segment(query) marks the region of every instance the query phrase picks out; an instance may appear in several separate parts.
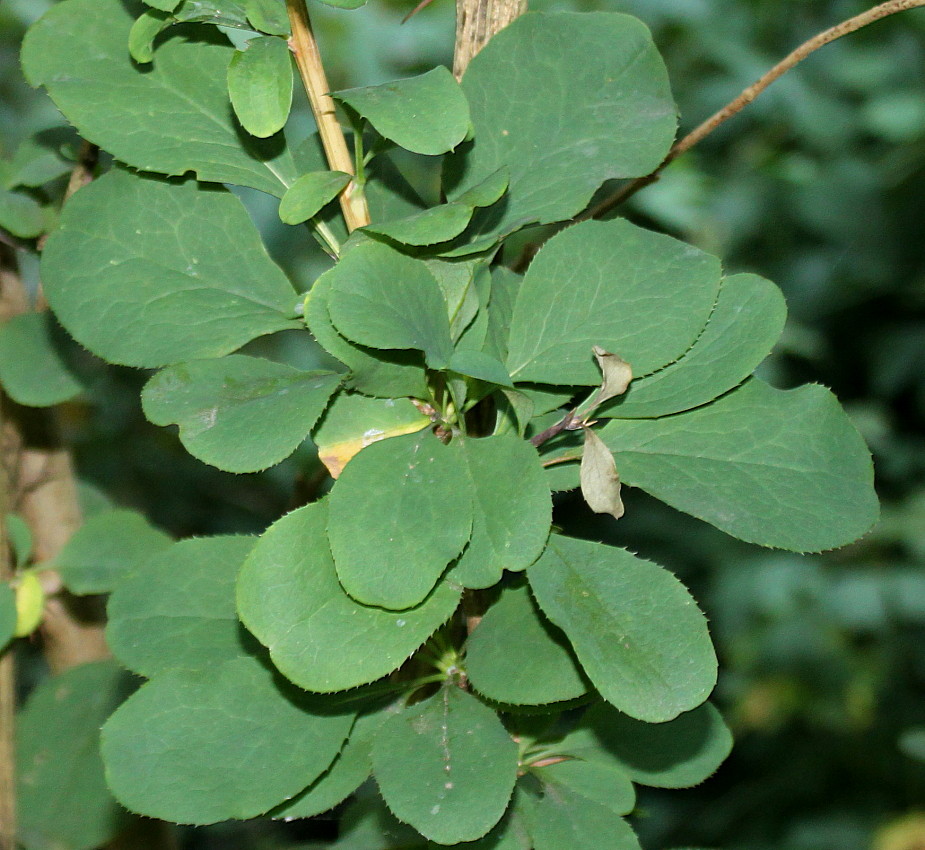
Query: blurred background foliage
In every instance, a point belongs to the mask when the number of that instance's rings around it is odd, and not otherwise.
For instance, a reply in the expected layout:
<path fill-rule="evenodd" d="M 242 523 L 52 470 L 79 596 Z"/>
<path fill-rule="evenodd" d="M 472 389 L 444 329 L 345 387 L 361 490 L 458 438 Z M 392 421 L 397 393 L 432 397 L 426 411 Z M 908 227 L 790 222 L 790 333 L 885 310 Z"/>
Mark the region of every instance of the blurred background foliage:
<path fill-rule="evenodd" d="M 714 778 L 696 790 L 644 795 L 635 822 L 646 848 L 689 846 L 752 850 L 917 850 L 925 848 L 925 247 L 922 218 L 925 188 L 925 11 L 913 11 L 886 20 L 824 48 L 682 159 L 620 211 L 640 223 L 671 233 L 723 257 L 728 271 L 756 271 L 774 280 L 787 295 L 791 315 L 783 341 L 762 370 L 779 387 L 815 380 L 835 389 L 874 451 L 884 517 L 873 533 L 850 548 L 817 557 L 781 554 L 743 545 L 634 491 L 626 495 L 627 515 L 620 523 L 593 517 L 566 495 L 557 507 L 592 536 L 605 537 L 675 569 L 707 610 L 723 663 L 717 700 L 737 735 L 734 754 Z M 184 454 L 173 433 L 145 423 L 137 396 L 145 374 L 88 361 L 82 365 L 93 378 L 90 394 L 65 408 L 66 424 L 83 480 L 177 535 L 260 531 L 316 484 L 319 468 L 311 445 L 265 474 L 233 476 L 210 469 Z M 867 5 L 850 0 L 531 0 L 531 9 L 605 9 L 634 13 L 650 26 L 668 64 L 685 132 L 737 94 L 797 44 Z M 374 0 L 355 13 L 312 7 L 334 88 L 393 80 L 451 60 L 454 12 L 450 0 L 438 0 L 401 26 L 415 0 Z M 4 0 L 0 7 L 0 143 L 8 160 L 33 133 L 61 127 L 61 118 L 45 95 L 29 89 L 18 74 L 18 48 L 24 29 L 50 5 L 49 0 Z M 304 289 L 328 263 L 301 230 L 279 224 L 271 198 L 244 195 L 273 255 Z M 184 835 L 184 847 L 295 847 L 331 831 L 329 825 L 223 824 Z M 308 365 L 323 356 L 299 339 L 283 339 L 261 353 Z M 412 157 L 401 163 L 424 196 L 436 195 L 437 163 Z M 295 139 L 310 131 L 312 122 L 303 104 L 288 128 Z M 48 138 L 66 157 L 74 155 L 76 140 L 57 128 Z M 24 273 L 34 284 L 38 275 L 34 258 L 20 251 Z"/>

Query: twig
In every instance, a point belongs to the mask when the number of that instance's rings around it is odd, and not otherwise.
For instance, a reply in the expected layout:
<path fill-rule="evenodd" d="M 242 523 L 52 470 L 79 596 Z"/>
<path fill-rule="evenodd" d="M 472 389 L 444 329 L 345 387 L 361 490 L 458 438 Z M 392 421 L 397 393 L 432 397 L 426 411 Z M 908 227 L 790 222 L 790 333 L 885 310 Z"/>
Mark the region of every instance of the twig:
<path fill-rule="evenodd" d="M 335 104 L 329 93 L 329 87 L 304 0 L 285 0 L 292 30 L 291 44 L 303 84 L 306 91 L 330 168 L 354 175 L 353 162 L 341 127 L 336 116 Z M 351 181 L 340 195 L 340 203 L 348 230 L 352 231 L 370 223 L 365 196 L 355 181 Z"/>
<path fill-rule="evenodd" d="M 798 47 L 757 81 L 675 144 L 658 167 L 650 174 L 627 183 L 613 194 L 587 210 L 577 217 L 579 221 L 596 218 L 621 204 L 641 189 L 657 181 L 664 168 L 695 145 L 754 100 L 770 85 L 818 49 L 833 41 L 858 30 L 882 18 L 917 7 L 925 6 L 925 0 L 889 0 L 820 33 Z"/>
<path fill-rule="evenodd" d="M 563 431 L 568 430 L 577 430 L 577 424 L 582 417 L 576 415 L 577 411 L 573 410 L 565 414 L 562 419 L 530 439 L 530 443 L 536 448 L 540 446 Z"/>

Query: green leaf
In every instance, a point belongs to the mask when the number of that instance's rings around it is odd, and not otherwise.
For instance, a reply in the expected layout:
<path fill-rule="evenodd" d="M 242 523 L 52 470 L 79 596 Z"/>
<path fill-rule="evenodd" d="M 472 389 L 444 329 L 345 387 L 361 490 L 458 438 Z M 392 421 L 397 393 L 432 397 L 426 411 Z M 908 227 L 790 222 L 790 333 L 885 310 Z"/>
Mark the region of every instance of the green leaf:
<path fill-rule="evenodd" d="M 344 467 L 361 449 L 377 441 L 404 434 L 417 432 L 431 424 L 430 418 L 426 416 L 408 399 L 379 399 L 351 393 L 339 393 L 327 409 L 319 425 L 313 433 L 313 439 L 318 449 L 319 457 L 334 478 L 338 478 Z"/>
<path fill-rule="evenodd" d="M 142 686 L 106 723 L 102 732 L 102 749 L 109 785 L 119 801 L 131 811 L 180 823 L 207 824 L 233 818 L 251 819 L 296 794 L 328 768 L 338 753 L 353 723 L 353 713 L 337 713 L 327 702 L 286 685 L 256 658 L 238 658 L 202 671 L 167 671 Z"/>
<path fill-rule="evenodd" d="M 705 407 L 659 419 L 613 421 L 600 434 L 615 455 L 624 483 L 641 488 L 669 504 L 748 542 L 798 551 L 819 551 L 843 545 L 866 533 L 879 516 L 870 455 L 858 432 L 830 392 L 815 384 L 783 392 L 754 379 Z"/>
<path fill-rule="evenodd" d="M 282 272 L 269 257 L 241 201 L 225 190 L 142 178 L 116 169 L 85 187 L 64 206 L 59 227 L 49 238 L 42 255 L 41 271 L 47 297 L 59 320 L 80 343 L 112 363 L 154 368 L 186 360 L 224 355 L 258 336 L 299 326 L 292 317 L 297 296 Z"/>
<path fill-rule="evenodd" d="M 29 563 L 33 553 L 33 537 L 28 523 L 18 514 L 8 513 L 6 519 L 7 544 L 12 550 L 14 567 L 23 567 Z"/>
<path fill-rule="evenodd" d="M 171 12 L 178 7 L 183 0 L 144 0 L 145 4 L 156 9 L 167 12 Z"/>
<path fill-rule="evenodd" d="M 524 814 L 528 829 L 533 839 L 533 850 L 561 850 L 566 847 L 572 850 L 641 850 L 639 843 L 631 827 L 622 818 L 615 816 L 611 808 L 564 784 L 551 782 L 543 786 L 543 794 L 539 799 L 525 794 Z"/>
<path fill-rule="evenodd" d="M 633 381 L 626 397 L 595 411 L 595 417 L 630 418 L 646 418 L 665 415 L 693 408 L 712 400 L 744 380 L 768 354 L 782 331 L 786 317 L 786 306 L 780 290 L 771 282 L 753 274 L 738 274 L 723 279 L 716 306 L 703 332 L 692 347 L 678 361 L 647 377 Z"/>
<path fill-rule="evenodd" d="M 569 219 L 587 204 L 595 190 L 608 178 L 648 175 L 661 161 L 671 146 L 677 122 L 665 67 L 644 24 L 630 16 L 605 12 L 541 13 L 530 12 L 499 32 L 469 64 L 461 83 L 471 109 L 474 145 L 456 158 L 449 196 L 451 200 L 503 166 L 510 168 L 510 185 L 506 207 L 481 225 L 482 233 L 503 234 L 532 221 L 543 223 Z"/>
<path fill-rule="evenodd" d="M 243 355 L 229 355 L 222 358 L 189 362 L 169 367 L 152 377 L 143 390 L 142 403 L 146 417 L 156 425 L 178 424 L 182 443 L 192 455 L 223 470 L 234 472 L 258 471 L 278 463 L 290 455 L 305 438 L 343 379 L 340 375 L 328 372 L 305 372 L 287 365 Z"/>
<path fill-rule="evenodd" d="M 218 27 L 224 26 L 239 29 L 249 29 L 245 11 L 244 4 L 238 0 L 186 0 L 177 7 L 174 13 L 175 18 L 181 22 L 205 23 Z"/>
<path fill-rule="evenodd" d="M 284 39 L 274 36 L 263 36 L 251 40 L 244 51 L 236 51 L 229 64 L 227 76 L 228 91 L 235 113 L 245 130 L 255 136 L 265 138 L 273 135 L 281 130 L 287 121 L 291 107 L 294 86 L 292 62 L 288 45 Z"/>
<path fill-rule="evenodd" d="M 15 594 L 8 582 L 2 581 L 0 585 L 0 652 L 1 654 L 15 634 L 18 616 L 16 605 Z"/>
<path fill-rule="evenodd" d="M 479 350 L 481 342 L 472 328 L 478 315 L 487 302 L 490 292 L 490 274 L 485 261 L 477 260 L 449 261 L 436 259 L 426 259 L 425 263 L 439 284 L 447 304 L 452 339 L 461 347 L 471 350 Z"/>
<path fill-rule="evenodd" d="M 487 312 L 488 316 L 488 326 L 486 332 L 485 351 L 503 362 L 507 360 L 509 330 L 517 293 L 522 283 L 522 276 L 502 266 L 492 268 L 490 296 Z"/>
<path fill-rule="evenodd" d="M 18 147 L 9 165 L 10 171 L 4 183 L 6 189 L 18 186 L 39 187 L 70 172 L 72 164 L 64 161 L 52 144 L 44 138 L 46 130 L 24 140 Z"/>
<path fill-rule="evenodd" d="M 587 221 L 563 231 L 548 241 L 533 260 L 520 286 L 511 321 L 507 365 L 515 381 L 535 381 L 547 384 L 598 385 L 602 379 L 591 352 L 596 345 L 627 360 L 636 376 L 646 375 L 677 359 L 692 346 L 706 324 L 720 288 L 721 272 L 719 260 L 668 236 L 648 231 L 620 219 L 606 222 Z"/>
<path fill-rule="evenodd" d="M 329 289 L 327 304 L 331 320 L 338 331 L 354 343 L 384 349 L 417 349 L 423 351 L 428 364 L 435 369 L 445 369 L 453 352 L 447 307 L 441 288 L 425 264 L 376 242 L 367 242 L 346 253 L 334 268 L 325 275 Z"/>
<path fill-rule="evenodd" d="M 324 4 L 332 7 L 346 9 L 354 9 L 359 8 L 365 4 L 368 0 L 320 0 Z"/>
<path fill-rule="evenodd" d="M 63 335 L 51 315 L 46 312 L 39 313 L 31 312 L 12 317 L 0 326 L 0 383 L 7 395 L 19 404 L 37 407 L 51 406 L 68 400 L 83 391 L 83 385 L 68 365 L 61 352 Z"/>
<path fill-rule="evenodd" d="M 471 540 L 452 572 L 452 578 L 467 587 L 482 588 L 497 584 L 504 570 L 522 571 L 537 559 L 545 546 L 551 522 L 552 505 L 551 497 L 536 450 L 527 442 L 512 434 L 506 434 L 477 439 L 461 438 L 453 444 L 459 447 L 474 498 Z"/>
<path fill-rule="evenodd" d="M 291 29 L 285 5 L 281 0 L 245 0 L 246 15 L 248 20 L 257 30 L 271 35 L 290 36 Z"/>
<path fill-rule="evenodd" d="M 466 642 L 466 671 L 472 685 L 477 691 L 493 701 L 516 705 L 541 705 L 581 697 L 588 689 L 587 683 L 563 633 L 548 622 L 535 605 L 526 586 L 505 589 L 499 599 L 490 607 Z"/>
<path fill-rule="evenodd" d="M 322 171 L 304 174 L 295 181 L 283 197 L 279 207 L 279 217 L 286 224 L 297 225 L 317 215 L 323 207 L 334 199 L 351 180 L 351 175 L 337 171 Z"/>
<path fill-rule="evenodd" d="M 647 723 L 634 719 L 602 702 L 586 712 L 576 730 L 568 735 L 555 748 L 557 752 L 594 762 L 616 764 L 637 784 L 663 788 L 684 788 L 699 784 L 712 775 L 729 754 L 732 746 L 732 737 L 720 714 L 709 702 L 666 723 Z"/>
<path fill-rule="evenodd" d="M 363 605 L 348 597 L 339 583 L 325 533 L 329 518 L 327 500 L 300 508 L 277 521 L 267 530 L 244 565 L 237 585 L 238 610 L 243 623 L 269 650 L 273 662 L 287 678 L 306 690 L 325 692 L 344 690 L 375 680 L 395 670 L 449 618 L 459 603 L 460 591 L 442 582 L 419 607 L 397 613 Z"/>
<path fill-rule="evenodd" d="M 503 364 L 489 355 L 479 351 L 459 349 L 453 352 L 448 365 L 448 370 L 499 386 L 513 388 L 513 384 Z"/>
<path fill-rule="evenodd" d="M 283 806 L 272 813 L 273 818 L 287 820 L 312 817 L 327 811 L 343 801 L 368 779 L 372 769 L 370 754 L 373 740 L 380 727 L 391 716 L 401 711 L 403 700 L 391 703 L 386 703 L 358 716 L 346 744 L 329 769 L 316 780 L 303 792 Z"/>
<path fill-rule="evenodd" d="M 469 538 L 473 523 L 472 496 L 462 453 L 427 431 L 376 442 L 361 451 L 346 467 L 330 492 L 328 534 L 339 580 L 347 592 L 360 603 L 391 609 L 406 609 L 417 605 L 429 594 L 450 561 L 461 552 Z"/>
<path fill-rule="evenodd" d="M 160 33 L 174 23 L 173 17 L 166 12 L 155 9 L 149 9 L 137 18 L 129 31 L 128 46 L 131 57 L 137 62 L 144 64 L 152 62 L 154 57 L 154 41 Z"/>
<path fill-rule="evenodd" d="M 635 790 L 629 776 L 620 769 L 615 769 L 612 765 L 578 758 L 563 761 L 539 768 L 533 768 L 531 772 L 540 779 L 546 789 L 546 793 L 555 795 L 558 790 L 562 789 L 605 807 L 618 816 L 629 814 L 635 807 Z"/>
<path fill-rule="evenodd" d="M 43 233 L 45 229 L 45 216 L 41 205 L 31 196 L 18 191 L 12 191 L 0 190 L 0 228 L 21 239 L 34 239 Z"/>
<path fill-rule="evenodd" d="M 716 681 L 717 665 L 705 618 L 684 586 L 669 572 L 620 548 L 554 535 L 540 559 L 528 569 L 528 578 L 540 607 L 553 623 L 563 629 L 588 676 L 606 700 L 634 718 L 659 723 L 667 721 L 705 702 Z"/>
<path fill-rule="evenodd" d="M 380 728 L 372 748 L 373 770 L 382 795 L 392 812 L 428 838 L 441 844 L 452 844 L 481 838 L 498 822 L 506 809 L 514 787 L 517 769 L 517 747 L 494 712 L 471 695 L 452 685 L 446 685 L 436 694 L 390 719 Z"/>
<path fill-rule="evenodd" d="M 149 559 L 135 572 L 120 582 L 108 602 L 106 639 L 114 654 L 128 669 L 149 678 L 172 669 L 193 670 L 207 669 L 230 659 L 249 654 L 255 645 L 241 629 L 235 606 L 235 583 L 238 570 L 255 543 L 255 538 L 242 536 L 221 536 L 182 540 Z"/>
<path fill-rule="evenodd" d="M 128 677 L 114 661 L 107 660 L 80 665 L 44 680 L 31 695 L 16 721 L 18 839 L 26 848 L 68 848 L 72 850 L 91 850 L 106 844 L 126 826 L 126 814 L 113 798 L 106 784 L 99 748 L 100 725 L 132 689 Z"/>
<path fill-rule="evenodd" d="M 168 548 L 172 542 L 167 534 L 149 525 L 142 515 L 130 510 L 116 509 L 93 515 L 73 534 L 51 564 L 59 571 L 68 589 L 77 594 L 102 593 L 112 591 L 120 581 L 150 557 Z"/>
<path fill-rule="evenodd" d="M 246 185 L 279 196 L 294 176 L 291 159 L 282 136 L 263 142 L 242 138 L 229 106 L 226 76 L 235 48 L 215 28 L 171 29 L 171 36 L 159 44 L 154 68 L 135 66 L 126 47 L 134 20 L 128 8 L 119 0 L 70 0 L 52 7 L 28 32 L 23 42 L 22 63 L 26 79 L 34 86 L 44 85 L 57 106 L 83 137 L 113 154 L 117 159 L 137 169 L 174 176 L 194 171 L 200 180 Z M 66 42 L 67 52 L 59 49 Z"/>
<path fill-rule="evenodd" d="M 328 305 L 333 277 L 343 262 L 345 257 L 333 269 L 317 278 L 305 301 L 305 322 L 316 340 L 326 351 L 350 369 L 351 375 L 348 382 L 351 387 L 367 395 L 389 398 L 408 396 L 422 398 L 426 396 L 427 392 L 423 360 L 417 351 L 372 351 L 353 344 L 343 337 L 331 322 Z"/>
<path fill-rule="evenodd" d="M 332 97 L 348 106 L 368 121 L 384 137 L 404 148 L 419 154 L 436 155 L 452 150 L 466 137 L 470 126 L 469 108 L 462 90 L 449 70 L 441 65 L 423 74 L 375 86 L 344 90 L 332 93 Z"/>

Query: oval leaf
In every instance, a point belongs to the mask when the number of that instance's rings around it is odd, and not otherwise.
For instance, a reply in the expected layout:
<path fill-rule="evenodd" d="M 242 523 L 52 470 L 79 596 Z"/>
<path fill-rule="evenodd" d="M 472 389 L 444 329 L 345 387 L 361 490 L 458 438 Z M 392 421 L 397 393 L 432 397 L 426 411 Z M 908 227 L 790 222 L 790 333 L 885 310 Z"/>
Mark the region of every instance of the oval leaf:
<path fill-rule="evenodd" d="M 238 610 L 244 624 L 267 647 L 276 666 L 292 681 L 307 690 L 325 692 L 343 690 L 373 681 L 396 669 L 450 617 L 458 605 L 460 592 L 442 582 L 419 607 L 397 613 L 362 605 L 348 596 L 339 583 L 327 540 L 328 506 L 326 501 L 303 507 L 282 518 L 267 530 L 242 568 L 237 589 Z"/>
<path fill-rule="evenodd" d="M 705 701 L 716 682 L 717 663 L 705 618 L 686 589 L 672 574 L 653 563 L 638 558 L 625 550 L 595 543 L 554 535 L 540 559 L 527 571 L 530 584 L 544 613 L 566 633 L 584 670 L 605 699 L 632 717 L 656 723 L 667 721 Z"/>
<path fill-rule="evenodd" d="M 298 178 L 286 192 L 281 201 L 279 209 L 280 219 L 285 223 L 293 225 L 299 224 L 313 217 L 327 204 L 332 201 L 351 180 L 351 175 L 338 171 L 323 171 L 305 174 Z"/>
<path fill-rule="evenodd" d="M 293 96 L 293 75 L 292 62 L 288 45 L 284 39 L 272 36 L 264 36 L 251 40 L 245 50 L 236 52 L 229 63 L 227 81 L 229 94 L 235 113 L 245 130 L 255 136 L 265 138 L 281 130 L 288 118 Z"/>

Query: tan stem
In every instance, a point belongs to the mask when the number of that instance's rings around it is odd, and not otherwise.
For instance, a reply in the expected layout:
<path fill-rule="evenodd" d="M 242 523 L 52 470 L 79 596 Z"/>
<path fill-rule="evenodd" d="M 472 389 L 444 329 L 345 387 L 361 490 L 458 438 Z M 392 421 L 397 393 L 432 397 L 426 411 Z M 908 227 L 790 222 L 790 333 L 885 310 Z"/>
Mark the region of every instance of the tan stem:
<path fill-rule="evenodd" d="M 341 127 L 337 119 L 334 100 L 328 95 L 330 90 L 304 0 L 286 0 L 292 31 L 291 44 L 302 81 L 308 97 L 329 166 L 333 170 L 354 174 L 353 161 Z M 347 227 L 350 232 L 371 222 L 364 194 L 355 181 L 351 181 L 343 191 L 339 199 Z"/>
<path fill-rule="evenodd" d="M 814 52 L 829 43 L 890 15 L 925 5 L 925 0 L 889 0 L 838 24 L 818 34 L 801 45 L 735 98 L 707 119 L 673 146 L 661 164 L 650 174 L 632 181 L 579 216 L 579 221 L 598 217 L 622 203 L 641 189 L 656 181 L 666 166 L 691 148 L 754 100 L 770 85 Z"/>
<path fill-rule="evenodd" d="M 527 0 L 457 0 L 456 9 L 457 14 L 453 72 L 456 78 L 460 79 L 472 58 L 481 50 L 491 37 L 525 12 L 527 8 Z"/>

